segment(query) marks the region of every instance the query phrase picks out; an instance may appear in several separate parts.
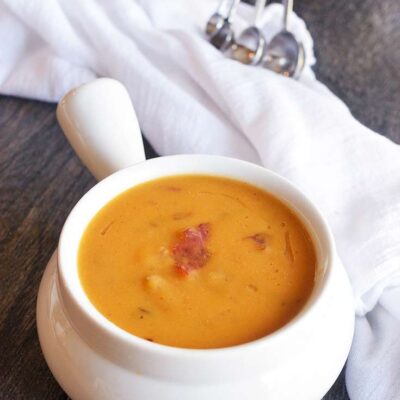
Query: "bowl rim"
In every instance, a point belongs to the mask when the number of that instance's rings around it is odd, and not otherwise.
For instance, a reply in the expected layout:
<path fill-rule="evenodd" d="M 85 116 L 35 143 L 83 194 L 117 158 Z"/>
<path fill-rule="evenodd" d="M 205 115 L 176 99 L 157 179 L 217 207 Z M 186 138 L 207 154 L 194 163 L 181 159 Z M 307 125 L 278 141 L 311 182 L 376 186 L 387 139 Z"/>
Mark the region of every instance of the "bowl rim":
<path fill-rule="evenodd" d="M 284 337 L 293 334 L 310 316 L 320 303 L 332 274 L 332 269 L 336 251 L 332 234 L 325 219 L 319 210 L 309 198 L 289 180 L 266 168 L 249 162 L 225 156 L 184 154 L 180 155 L 165 156 L 147 160 L 116 172 L 94 185 L 75 205 L 68 216 L 61 231 L 57 256 L 58 260 L 58 276 L 64 308 L 68 315 L 68 309 L 71 304 L 76 315 L 77 310 L 94 327 L 98 328 L 98 333 L 103 334 L 133 349 L 140 349 L 146 352 L 166 356 L 183 359 L 187 358 L 206 359 L 228 355 L 240 355 L 244 352 L 252 351 L 257 352 L 262 346 L 273 345 Z M 324 270 L 303 308 L 287 323 L 277 330 L 261 338 L 245 343 L 227 347 L 204 349 L 198 349 L 175 347 L 148 341 L 126 331 L 114 324 L 96 309 L 89 299 L 81 286 L 81 292 L 77 293 L 71 280 L 71 273 L 78 274 L 77 260 L 72 268 L 66 260 L 66 255 L 70 250 L 67 241 L 73 227 L 77 223 L 78 211 L 104 188 L 109 186 L 117 179 L 128 180 L 129 176 L 151 166 L 159 168 L 160 172 L 159 177 L 179 175 L 179 173 L 164 173 L 163 167 L 176 163 L 180 161 L 206 165 L 214 162 L 234 165 L 258 173 L 275 182 L 288 190 L 301 201 L 312 217 L 307 218 L 301 213 L 285 198 L 271 192 L 276 197 L 290 207 L 306 224 L 315 246 L 315 240 L 324 242 L 325 253 L 316 257 L 323 257 L 324 267 L 320 265 L 316 267 Z M 235 174 L 229 175 L 201 171 L 197 174 L 220 176 L 238 180 L 260 188 L 268 192 L 266 188 L 240 178 L 235 178 Z M 110 199 L 114 198 L 129 188 L 114 192 Z M 111 200 L 107 200 L 98 208 L 90 219 L 103 207 Z M 186 175 L 195 175 L 196 172 L 182 172 Z M 317 223 L 310 223 L 311 218 L 315 219 Z M 323 261 L 319 259 L 317 264 Z M 152 179 L 141 181 L 146 182 Z"/>

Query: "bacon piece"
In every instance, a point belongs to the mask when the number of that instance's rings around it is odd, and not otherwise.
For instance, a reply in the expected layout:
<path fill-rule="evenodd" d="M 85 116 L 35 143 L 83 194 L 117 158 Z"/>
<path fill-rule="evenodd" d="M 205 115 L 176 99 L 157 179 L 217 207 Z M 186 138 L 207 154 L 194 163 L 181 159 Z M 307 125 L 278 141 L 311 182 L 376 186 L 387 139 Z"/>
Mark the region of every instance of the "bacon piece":
<path fill-rule="evenodd" d="M 249 236 L 245 237 L 245 239 L 249 239 L 253 240 L 256 246 L 257 250 L 265 250 L 267 245 L 267 234 L 265 233 L 256 233 L 256 234 Z"/>
<path fill-rule="evenodd" d="M 210 253 L 205 246 L 209 233 L 210 227 L 208 223 L 203 223 L 195 227 L 189 228 L 183 231 L 177 243 L 172 247 L 172 252 L 177 270 L 183 275 L 187 275 L 192 271 L 200 268 L 204 266 L 210 257 Z"/>

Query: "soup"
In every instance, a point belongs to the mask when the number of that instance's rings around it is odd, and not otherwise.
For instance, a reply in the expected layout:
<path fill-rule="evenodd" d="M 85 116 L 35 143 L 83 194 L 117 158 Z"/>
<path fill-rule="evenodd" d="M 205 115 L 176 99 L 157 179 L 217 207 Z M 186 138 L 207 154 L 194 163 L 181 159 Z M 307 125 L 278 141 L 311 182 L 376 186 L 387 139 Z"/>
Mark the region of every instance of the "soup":
<path fill-rule="evenodd" d="M 312 291 L 316 267 L 316 254 L 310 237 L 303 223 L 287 206 L 267 192 L 242 182 L 222 177 L 201 175 L 181 175 L 150 181 L 128 190 L 116 197 L 101 209 L 88 225 L 81 240 L 78 256 L 78 264 L 80 279 L 85 292 L 97 310 L 117 326 L 139 337 L 156 343 L 185 348 L 218 348 L 242 344 L 262 337 L 282 327 L 300 311 Z"/>

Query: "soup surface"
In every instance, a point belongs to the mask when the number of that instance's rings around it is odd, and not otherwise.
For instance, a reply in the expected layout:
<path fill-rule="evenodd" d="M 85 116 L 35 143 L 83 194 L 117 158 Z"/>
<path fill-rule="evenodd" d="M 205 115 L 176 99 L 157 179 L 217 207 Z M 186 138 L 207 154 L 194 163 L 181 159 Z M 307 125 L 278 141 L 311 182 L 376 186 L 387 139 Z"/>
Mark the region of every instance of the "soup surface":
<path fill-rule="evenodd" d="M 187 348 L 219 348 L 245 343 L 262 337 L 280 328 L 296 315 L 305 303 L 313 287 L 316 264 L 316 256 L 309 234 L 299 219 L 287 206 L 271 195 L 253 186 L 231 179 L 201 175 L 181 175 L 151 181 L 133 188 L 119 195 L 99 211 L 89 224 L 81 240 L 78 258 L 80 279 L 88 298 L 103 315 L 119 327 L 139 337 L 162 344 Z"/>

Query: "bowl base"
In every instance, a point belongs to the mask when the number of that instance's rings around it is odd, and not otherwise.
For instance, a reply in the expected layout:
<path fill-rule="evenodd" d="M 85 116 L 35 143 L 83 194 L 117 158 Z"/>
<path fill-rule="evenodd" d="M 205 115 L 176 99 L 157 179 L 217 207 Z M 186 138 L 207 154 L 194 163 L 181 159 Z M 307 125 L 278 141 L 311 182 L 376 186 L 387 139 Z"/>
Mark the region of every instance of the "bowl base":
<path fill-rule="evenodd" d="M 37 304 L 37 326 L 41 347 L 46 360 L 55 378 L 67 394 L 74 400 L 132 400 L 150 400 L 156 398 L 160 400 L 175 400 L 179 398 L 195 400 L 237 400 L 247 398 L 254 400 L 316 400 L 321 399 L 335 381 L 345 362 L 352 340 L 354 324 L 354 311 L 349 309 L 351 290 L 343 268 L 338 262 L 333 268 L 333 285 L 327 297 L 328 302 L 321 317 L 320 327 L 299 354 L 294 355 L 289 365 L 285 364 L 285 371 L 279 370 L 247 380 L 216 384 L 185 384 L 163 380 L 145 376 L 138 371 L 127 370 L 102 357 L 82 339 L 71 324 L 65 313 L 59 294 L 57 274 L 57 256 L 55 252 L 48 264 L 40 286 Z"/>

